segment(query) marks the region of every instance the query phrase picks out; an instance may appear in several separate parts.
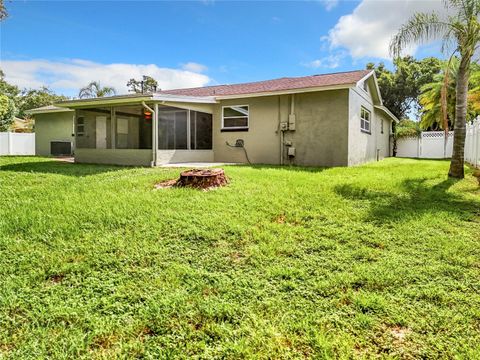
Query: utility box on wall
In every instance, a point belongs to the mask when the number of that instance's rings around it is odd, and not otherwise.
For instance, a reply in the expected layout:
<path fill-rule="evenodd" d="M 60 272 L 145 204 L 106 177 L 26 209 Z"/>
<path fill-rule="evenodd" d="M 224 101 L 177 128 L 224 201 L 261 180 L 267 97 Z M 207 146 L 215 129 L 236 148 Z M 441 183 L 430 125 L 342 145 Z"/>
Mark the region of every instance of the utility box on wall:
<path fill-rule="evenodd" d="M 288 124 L 288 130 L 294 131 L 295 130 L 296 116 L 295 114 L 291 114 L 289 115 Z"/>

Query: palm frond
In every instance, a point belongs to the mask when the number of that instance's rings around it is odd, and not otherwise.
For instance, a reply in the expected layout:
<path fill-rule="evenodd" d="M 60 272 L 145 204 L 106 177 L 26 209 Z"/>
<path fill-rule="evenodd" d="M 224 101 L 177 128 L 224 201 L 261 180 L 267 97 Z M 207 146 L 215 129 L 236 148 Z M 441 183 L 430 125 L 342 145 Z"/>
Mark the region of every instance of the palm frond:
<path fill-rule="evenodd" d="M 426 14 L 428 13 L 417 13 L 410 18 L 400 29 L 396 35 L 392 39 L 390 45 L 390 52 L 393 57 L 398 57 L 403 50 L 410 44 L 415 43 L 419 44 L 443 37 L 447 34 L 451 27 L 449 23 L 440 20 L 438 14 L 434 13 Z"/>

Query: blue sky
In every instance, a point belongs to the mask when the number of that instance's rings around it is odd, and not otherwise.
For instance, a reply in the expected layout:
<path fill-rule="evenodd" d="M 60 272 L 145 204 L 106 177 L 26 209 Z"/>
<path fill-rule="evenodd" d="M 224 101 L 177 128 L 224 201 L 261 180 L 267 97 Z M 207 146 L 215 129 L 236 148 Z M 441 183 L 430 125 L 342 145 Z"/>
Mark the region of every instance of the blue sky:
<path fill-rule="evenodd" d="M 261 80 L 286 76 L 299 76 L 364 68 L 368 61 L 389 61 L 386 47 L 392 32 L 414 11 L 437 8 L 440 1 L 347 1 L 327 0 L 298 2 L 245 2 L 199 1 L 194 2 L 124 1 L 40 1 L 17 0 L 6 4 L 11 16 L 1 24 L 1 66 L 8 80 L 22 87 L 36 87 L 45 85 L 68 95 L 75 95 L 80 87 L 92 80 L 100 80 L 103 84 L 115 86 L 120 94 L 125 92 L 125 79 L 146 74 L 158 79 L 162 88 L 197 86 L 221 83 L 232 83 Z M 438 54 L 438 46 L 427 46 L 410 51 L 420 57 Z"/>

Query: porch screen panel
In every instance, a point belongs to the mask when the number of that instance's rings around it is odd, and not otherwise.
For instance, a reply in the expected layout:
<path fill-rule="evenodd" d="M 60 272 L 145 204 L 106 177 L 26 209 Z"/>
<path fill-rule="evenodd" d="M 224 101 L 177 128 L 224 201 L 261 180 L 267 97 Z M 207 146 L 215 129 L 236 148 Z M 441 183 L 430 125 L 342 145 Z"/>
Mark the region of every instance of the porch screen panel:
<path fill-rule="evenodd" d="M 146 123 L 144 109 L 141 105 L 126 105 L 124 106 L 119 106 L 114 108 L 115 120 L 114 128 L 115 130 L 115 147 L 118 149 L 137 149 L 148 148 L 148 142 L 144 142 L 146 137 L 151 136 L 151 132 L 148 131 L 148 126 L 143 125 Z"/>
<path fill-rule="evenodd" d="M 172 111 L 159 111 L 159 131 L 158 148 L 163 150 L 186 149 L 188 148 L 187 128 L 187 111 L 182 110 L 180 111 Z"/>
<path fill-rule="evenodd" d="M 212 115 L 206 113 L 191 111 L 190 131 L 191 137 L 191 150 L 208 150 L 212 149 Z"/>
<path fill-rule="evenodd" d="M 111 113 L 110 108 L 92 108 L 88 109 L 76 110 L 75 119 L 76 148 L 89 148 L 96 149 L 94 148 L 106 149 L 111 148 Z"/>

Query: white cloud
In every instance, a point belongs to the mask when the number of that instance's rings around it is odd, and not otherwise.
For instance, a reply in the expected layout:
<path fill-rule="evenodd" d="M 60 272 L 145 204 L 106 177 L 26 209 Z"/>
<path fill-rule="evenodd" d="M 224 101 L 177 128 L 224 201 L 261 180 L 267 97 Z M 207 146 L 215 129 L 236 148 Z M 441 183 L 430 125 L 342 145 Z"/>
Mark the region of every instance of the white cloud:
<path fill-rule="evenodd" d="M 208 84 L 211 80 L 208 76 L 188 69 L 161 68 L 154 64 L 125 64 L 119 63 L 103 64 L 81 59 L 71 59 L 59 61 L 37 60 L 1 60 L 0 67 L 4 72 L 7 81 L 20 87 L 37 88 L 44 85 L 67 95 L 76 95 L 79 89 L 92 81 L 98 81 L 104 86 L 113 86 L 119 94 L 127 93 L 126 83 L 131 78 L 139 79 L 144 75 L 151 76 L 157 80 L 160 89 L 165 89 L 202 86 Z"/>
<path fill-rule="evenodd" d="M 196 73 L 200 73 L 204 72 L 208 70 L 207 66 L 198 63 L 192 62 L 187 62 L 189 63 L 182 64 L 182 69 L 188 71 L 194 72 Z"/>
<path fill-rule="evenodd" d="M 321 0 L 321 2 L 327 11 L 329 11 L 336 7 L 338 5 L 339 1 L 340 0 Z"/>
<path fill-rule="evenodd" d="M 316 69 L 319 68 L 324 68 L 333 69 L 339 67 L 341 61 L 345 54 L 341 53 L 336 53 L 338 54 L 333 54 L 323 58 L 304 63 L 302 63 L 302 65 L 307 67 Z"/>
<path fill-rule="evenodd" d="M 406 0 L 402 1 L 394 0 L 386 0 L 382 1 L 374 0 L 364 0 L 354 9 L 353 13 L 342 16 L 337 23 L 334 28 L 329 31 L 328 39 L 331 48 L 344 48 L 348 50 L 351 56 L 355 58 L 368 57 L 389 58 L 389 44 L 391 39 L 402 25 L 416 12 L 427 12 L 438 11 L 442 13 L 446 13 L 442 1 L 434 0 Z M 415 45 L 405 51 L 406 54 L 414 54 L 417 48 Z"/>

